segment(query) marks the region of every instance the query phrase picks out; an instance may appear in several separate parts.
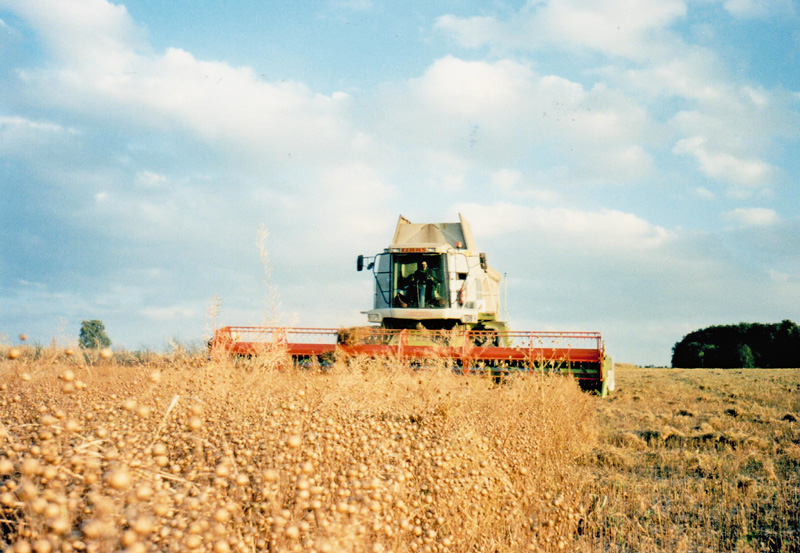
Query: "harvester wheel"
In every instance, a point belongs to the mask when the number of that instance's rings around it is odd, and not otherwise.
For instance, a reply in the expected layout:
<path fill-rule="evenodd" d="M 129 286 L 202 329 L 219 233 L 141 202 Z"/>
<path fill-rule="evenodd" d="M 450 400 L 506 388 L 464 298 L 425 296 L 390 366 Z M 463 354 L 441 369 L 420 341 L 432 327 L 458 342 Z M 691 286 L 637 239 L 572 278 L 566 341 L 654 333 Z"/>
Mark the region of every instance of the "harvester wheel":
<path fill-rule="evenodd" d="M 604 356 L 602 362 L 602 368 L 603 379 L 599 388 L 598 392 L 601 397 L 606 397 L 608 393 L 614 391 L 615 387 L 615 377 L 614 364 L 610 356 Z"/>
<path fill-rule="evenodd" d="M 610 367 L 606 376 L 605 383 L 607 392 L 611 392 L 615 390 L 615 376 L 614 365 L 610 361 Z"/>

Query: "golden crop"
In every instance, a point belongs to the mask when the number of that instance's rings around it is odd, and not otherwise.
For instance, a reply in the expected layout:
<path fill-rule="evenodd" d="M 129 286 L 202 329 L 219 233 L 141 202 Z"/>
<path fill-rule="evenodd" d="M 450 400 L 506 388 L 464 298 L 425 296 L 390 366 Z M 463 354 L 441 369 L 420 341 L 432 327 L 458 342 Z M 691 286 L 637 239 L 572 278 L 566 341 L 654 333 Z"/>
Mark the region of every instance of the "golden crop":
<path fill-rule="evenodd" d="M 265 369 L 263 361 L 241 362 L 189 358 L 124 366 L 100 357 L 86 366 L 61 356 L 56 362 L 6 361 L 2 368 L 0 483 L 3 538 L 12 551 L 384 551 L 505 551 L 565 546 L 577 532 L 585 507 L 579 502 L 580 476 L 570 469 L 578 456 L 590 452 L 595 433 L 591 398 L 579 392 L 573 382 L 562 378 L 521 378 L 498 386 L 488 379 L 457 377 L 440 365 L 415 372 L 388 361 L 364 360 L 325 371 Z"/>
<path fill-rule="evenodd" d="M 762 372 L 771 388 L 758 393 L 712 372 L 623 370 L 618 376 L 618 391 L 607 400 L 580 392 L 573 379 L 543 375 L 510 378 L 500 385 L 484 377 L 455 375 L 439 362 L 415 371 L 396 361 L 360 359 L 325 370 L 284 368 L 280 355 L 241 361 L 184 355 L 143 359 L 54 354 L 37 358 L 24 348 L 21 356 L 0 363 L 0 547 L 9 552 L 230 552 L 275 551 L 430 552 L 751 550 L 797 550 L 799 437 L 796 416 L 800 407 L 783 388 L 796 394 L 798 371 Z"/>

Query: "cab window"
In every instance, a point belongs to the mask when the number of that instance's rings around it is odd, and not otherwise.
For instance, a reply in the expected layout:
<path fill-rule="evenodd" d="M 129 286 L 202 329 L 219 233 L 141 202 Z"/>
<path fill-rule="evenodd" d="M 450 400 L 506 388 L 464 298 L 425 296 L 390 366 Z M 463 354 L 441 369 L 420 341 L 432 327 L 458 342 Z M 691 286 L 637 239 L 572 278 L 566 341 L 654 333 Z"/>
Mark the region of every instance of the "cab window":
<path fill-rule="evenodd" d="M 392 273 L 393 307 L 430 308 L 448 308 L 447 301 L 446 263 L 444 255 L 418 255 L 400 254 L 394 256 Z"/>

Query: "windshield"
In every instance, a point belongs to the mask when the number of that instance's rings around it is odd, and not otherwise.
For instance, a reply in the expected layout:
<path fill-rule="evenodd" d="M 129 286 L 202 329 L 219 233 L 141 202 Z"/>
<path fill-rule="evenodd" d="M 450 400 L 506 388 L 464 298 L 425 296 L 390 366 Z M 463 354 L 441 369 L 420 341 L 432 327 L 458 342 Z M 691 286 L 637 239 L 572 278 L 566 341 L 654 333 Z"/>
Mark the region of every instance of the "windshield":
<path fill-rule="evenodd" d="M 438 254 L 394 254 L 393 259 L 392 283 L 393 306 L 403 308 L 407 307 L 420 308 L 443 308 L 448 307 L 448 295 L 445 275 L 447 275 L 446 256 Z"/>

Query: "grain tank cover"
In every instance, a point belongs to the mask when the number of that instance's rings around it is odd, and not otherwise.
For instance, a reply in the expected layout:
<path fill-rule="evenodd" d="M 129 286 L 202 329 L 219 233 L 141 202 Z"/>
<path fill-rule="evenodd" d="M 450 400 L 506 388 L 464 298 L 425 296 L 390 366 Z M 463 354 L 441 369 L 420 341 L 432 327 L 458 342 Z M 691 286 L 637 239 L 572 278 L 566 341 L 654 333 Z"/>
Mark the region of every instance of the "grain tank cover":
<path fill-rule="evenodd" d="M 399 218 L 393 241 L 390 248 L 395 248 L 429 246 L 448 246 L 453 248 L 473 251 L 477 250 L 471 228 L 468 223 L 460 213 L 458 223 L 412 223 L 401 215 Z"/>

